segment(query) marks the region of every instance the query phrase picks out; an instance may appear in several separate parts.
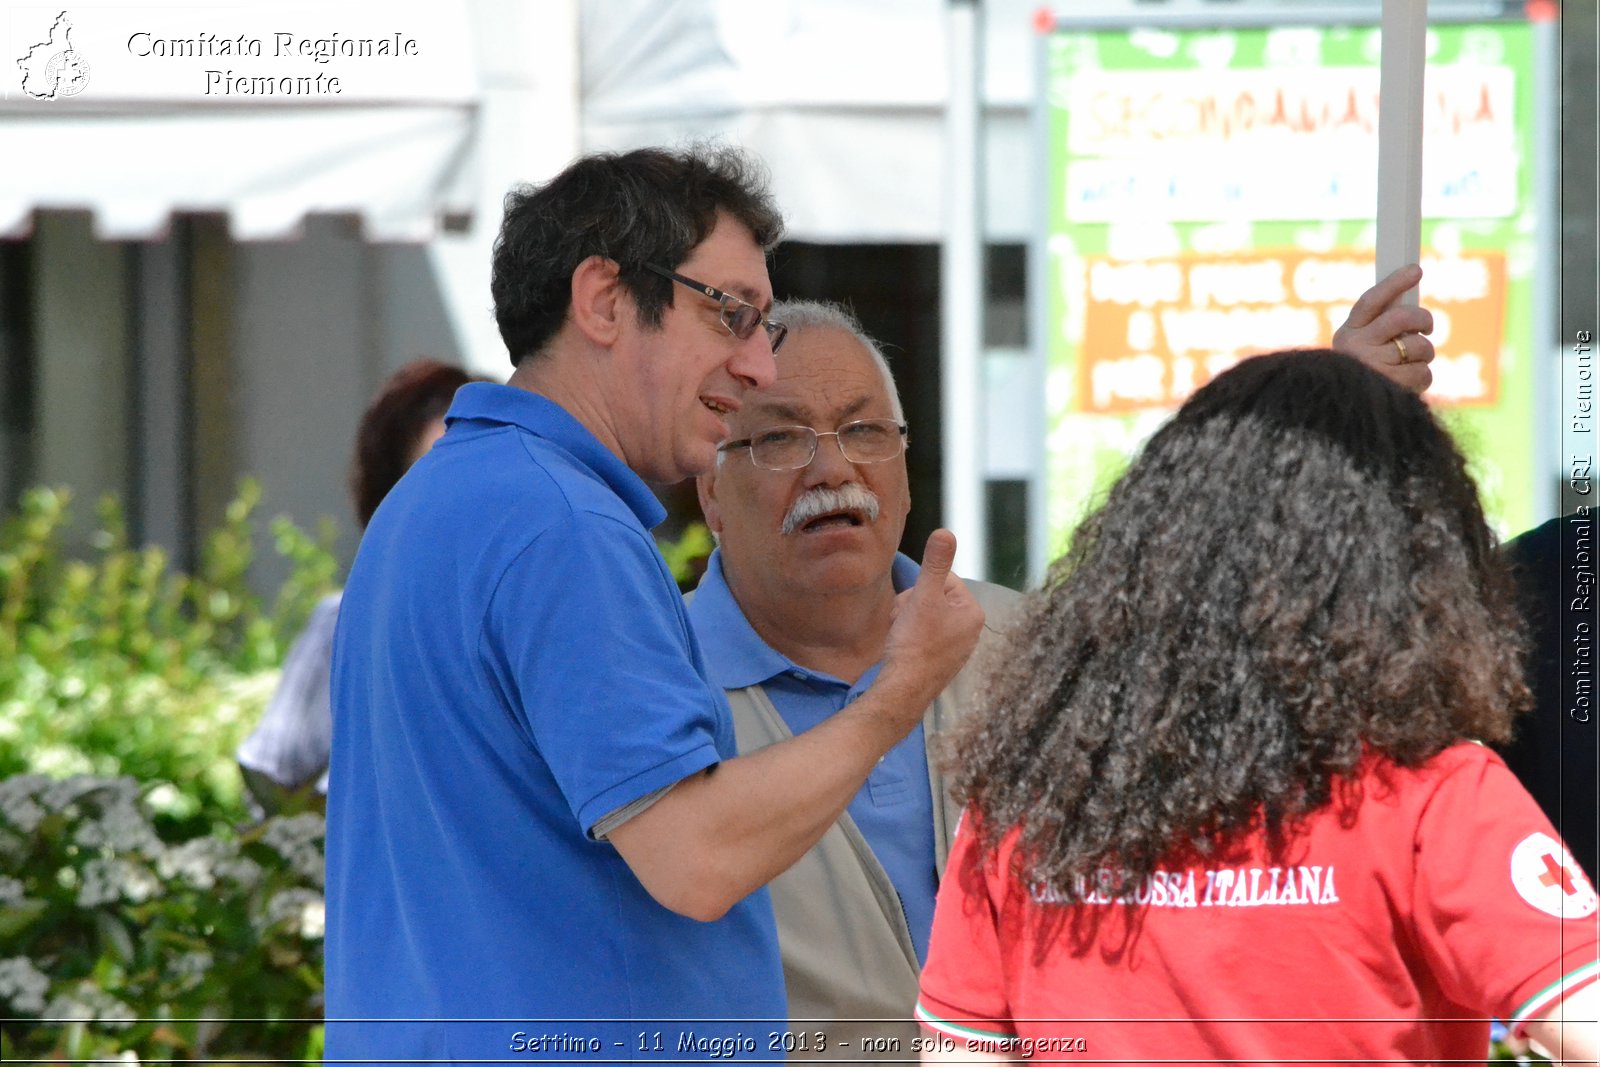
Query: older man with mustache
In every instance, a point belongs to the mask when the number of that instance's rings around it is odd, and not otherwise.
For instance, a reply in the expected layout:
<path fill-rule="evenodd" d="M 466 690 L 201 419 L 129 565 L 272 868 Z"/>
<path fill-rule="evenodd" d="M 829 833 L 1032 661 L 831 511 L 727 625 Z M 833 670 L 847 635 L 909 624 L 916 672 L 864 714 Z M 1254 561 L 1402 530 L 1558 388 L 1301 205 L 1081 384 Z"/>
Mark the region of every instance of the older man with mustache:
<path fill-rule="evenodd" d="M 870 687 L 885 656 L 897 594 L 915 584 L 918 566 L 898 550 L 910 504 L 904 449 L 907 429 L 892 376 L 876 345 L 849 313 L 829 305 L 796 301 L 781 306 L 789 334 L 774 386 L 748 395 L 714 471 L 697 480 L 702 509 L 720 544 L 688 609 L 713 682 L 728 691 L 740 752 L 749 752 L 803 734 L 852 702 Z M 966 704 L 972 681 L 969 667 L 932 703 L 922 722 L 884 756 L 832 828 L 799 862 L 771 883 L 792 1020 L 791 1058 L 851 1059 L 875 1053 L 906 1057 L 918 1032 L 908 1015 L 931 922 L 934 895 L 956 816 L 926 742 Z M 992 625 L 1018 597 L 1009 589 L 968 581 Z"/>
<path fill-rule="evenodd" d="M 865 692 L 886 657 L 897 596 L 916 584 L 917 564 L 897 551 L 910 503 L 904 450 L 908 431 L 891 373 L 876 344 L 848 312 L 828 304 L 789 301 L 773 309 L 790 330 L 773 386 L 749 393 L 713 470 L 697 479 L 701 507 L 720 544 L 688 609 L 713 682 L 727 690 L 741 753 L 780 743 L 821 723 Z M 909 1019 L 931 922 L 934 897 L 957 815 L 927 744 L 966 707 L 976 678 L 969 665 L 929 707 L 923 721 L 883 757 L 837 822 L 800 861 L 769 884 L 778 923 L 792 1029 L 790 1058 L 908 1058 L 921 1032 Z M 1431 383 L 1431 316 L 1425 309 L 1390 305 L 1421 277 L 1414 265 L 1395 272 L 1357 301 L 1333 345 L 1419 392 Z M 989 623 L 978 645 L 994 642 L 1019 594 L 970 580 L 966 587 L 983 606 Z"/>

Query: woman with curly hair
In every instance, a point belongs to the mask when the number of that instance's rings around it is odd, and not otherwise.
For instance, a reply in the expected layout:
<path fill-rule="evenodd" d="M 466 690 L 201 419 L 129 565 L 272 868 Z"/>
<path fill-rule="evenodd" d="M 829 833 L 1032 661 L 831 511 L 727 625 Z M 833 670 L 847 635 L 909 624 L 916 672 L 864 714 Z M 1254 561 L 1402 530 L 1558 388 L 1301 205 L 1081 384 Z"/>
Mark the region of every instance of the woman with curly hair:
<path fill-rule="evenodd" d="M 986 691 L 952 740 L 956 793 L 968 806 L 942 885 L 916 1014 L 938 1037 L 931 1058 L 1435 1062 L 1484 1058 L 1491 1014 L 1568 1055 L 1595 1055 L 1596 894 L 1530 797 L 1482 742 L 1503 740 L 1528 699 L 1519 664 L 1521 637 L 1510 590 L 1461 456 L 1422 401 L 1349 358 L 1325 351 L 1294 351 L 1249 359 L 1204 386 L 1151 440 L 1016 622 Z"/>

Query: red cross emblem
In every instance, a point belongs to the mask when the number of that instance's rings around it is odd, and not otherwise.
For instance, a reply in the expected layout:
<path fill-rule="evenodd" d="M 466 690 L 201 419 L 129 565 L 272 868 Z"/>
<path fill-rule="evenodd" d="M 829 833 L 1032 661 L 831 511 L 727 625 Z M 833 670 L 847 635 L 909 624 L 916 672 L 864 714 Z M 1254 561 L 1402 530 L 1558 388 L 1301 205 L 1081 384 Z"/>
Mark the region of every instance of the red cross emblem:
<path fill-rule="evenodd" d="M 1522 900 L 1537 910 L 1561 920 L 1586 919 L 1600 909 L 1600 899 L 1583 873 L 1559 839 L 1543 832 L 1534 832 L 1525 837 L 1513 848 L 1509 865 L 1512 885 Z"/>
<path fill-rule="evenodd" d="M 1542 858 L 1545 869 L 1545 873 L 1539 876 L 1539 881 L 1545 886 L 1555 886 L 1559 884 L 1564 894 L 1571 895 L 1576 891 L 1571 875 L 1563 863 L 1550 853 L 1546 853 Z"/>

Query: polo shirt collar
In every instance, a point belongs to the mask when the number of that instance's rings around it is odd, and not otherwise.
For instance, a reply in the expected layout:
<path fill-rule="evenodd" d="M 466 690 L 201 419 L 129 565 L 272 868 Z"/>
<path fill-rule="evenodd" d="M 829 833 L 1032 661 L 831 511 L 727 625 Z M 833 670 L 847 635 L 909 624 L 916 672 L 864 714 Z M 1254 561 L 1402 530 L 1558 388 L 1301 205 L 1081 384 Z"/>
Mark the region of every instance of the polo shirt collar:
<path fill-rule="evenodd" d="M 648 485 L 563 407 L 546 397 L 517 387 L 473 381 L 459 388 L 445 417 L 447 426 L 459 420 L 473 420 L 512 426 L 534 435 L 564 450 L 612 490 L 631 510 L 646 529 L 654 528 L 666 518 L 667 512 Z"/>
<path fill-rule="evenodd" d="M 712 683 L 725 689 L 736 689 L 764 683 L 775 676 L 795 669 L 799 666 L 769 646 L 752 627 L 732 595 L 721 566 L 720 549 L 716 549 L 708 560 L 706 570 L 687 609 Z M 892 567 L 892 578 L 897 592 L 914 585 L 920 569 L 909 557 L 897 552 Z"/>

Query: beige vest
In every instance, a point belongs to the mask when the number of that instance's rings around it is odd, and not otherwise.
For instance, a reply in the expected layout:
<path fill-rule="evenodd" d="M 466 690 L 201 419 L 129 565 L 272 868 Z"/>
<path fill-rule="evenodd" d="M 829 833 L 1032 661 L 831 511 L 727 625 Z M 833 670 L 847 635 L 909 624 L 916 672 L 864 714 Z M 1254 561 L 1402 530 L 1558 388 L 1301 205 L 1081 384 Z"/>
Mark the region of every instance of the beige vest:
<path fill-rule="evenodd" d="M 911 1016 L 918 989 L 918 967 L 910 934 L 896 890 L 847 811 L 801 860 L 769 884 L 777 921 L 794 1045 L 790 1060 L 881 1058 L 915 1060 L 911 1040 L 920 1033 Z M 793 736 L 761 686 L 727 690 L 741 755 Z M 934 702 L 924 717 L 925 735 L 930 742 L 955 721 L 970 703 L 977 671 L 969 664 Z M 937 869 L 941 877 L 959 814 L 931 751 L 929 759 Z M 966 583 L 987 613 L 989 626 L 998 631 L 1021 595 L 1002 587 L 971 581 Z M 999 637 L 993 630 L 984 629 L 974 661 Z M 817 1034 L 825 1038 L 826 1056 L 817 1047 Z"/>

